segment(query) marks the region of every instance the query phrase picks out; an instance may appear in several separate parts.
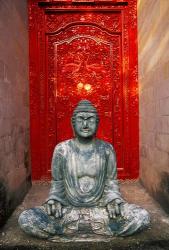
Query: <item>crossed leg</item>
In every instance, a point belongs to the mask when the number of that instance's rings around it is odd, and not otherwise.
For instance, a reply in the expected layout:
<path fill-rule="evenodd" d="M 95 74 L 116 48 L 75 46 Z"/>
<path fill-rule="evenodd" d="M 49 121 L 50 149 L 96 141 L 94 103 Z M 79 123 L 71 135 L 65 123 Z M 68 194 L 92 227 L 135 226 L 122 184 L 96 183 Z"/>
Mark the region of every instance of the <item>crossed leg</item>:
<path fill-rule="evenodd" d="M 23 211 L 20 216 L 18 220 L 20 226 L 23 231 L 28 234 L 34 236 L 45 239 L 49 238 L 49 236 L 63 234 L 63 230 L 61 224 L 60 226 L 59 220 L 55 219 L 53 216 L 49 216 L 45 211 L 44 207 L 36 207 L 28 210 Z"/>
<path fill-rule="evenodd" d="M 118 218 L 109 220 L 108 215 L 105 209 L 96 208 L 91 210 L 90 215 L 90 219 L 92 227 L 94 233 L 99 234 L 117 236 L 128 236 L 133 234 L 142 230 L 148 226 L 150 222 L 150 216 L 146 210 L 136 205 L 132 204 L 125 203 L 123 206 L 124 214 L 124 218 Z M 54 217 L 47 214 L 43 206 L 39 207 L 32 208 L 21 213 L 18 221 L 21 228 L 24 232 L 30 235 L 45 239 L 47 239 L 52 236 L 57 235 L 61 235 L 65 233 L 66 224 L 73 226 L 73 231 L 78 231 L 77 227 L 79 219 L 79 214 L 74 209 L 70 209 L 70 212 L 63 217 L 63 219 L 57 219 Z"/>
<path fill-rule="evenodd" d="M 134 204 L 130 204 L 126 203 L 123 205 L 124 217 L 124 218 L 117 219 L 113 220 L 110 220 L 109 226 L 112 232 L 114 232 L 114 235 L 119 236 L 129 236 L 133 234 L 141 231 L 146 228 L 147 228 L 150 223 L 150 217 L 148 212 L 144 209 Z"/>

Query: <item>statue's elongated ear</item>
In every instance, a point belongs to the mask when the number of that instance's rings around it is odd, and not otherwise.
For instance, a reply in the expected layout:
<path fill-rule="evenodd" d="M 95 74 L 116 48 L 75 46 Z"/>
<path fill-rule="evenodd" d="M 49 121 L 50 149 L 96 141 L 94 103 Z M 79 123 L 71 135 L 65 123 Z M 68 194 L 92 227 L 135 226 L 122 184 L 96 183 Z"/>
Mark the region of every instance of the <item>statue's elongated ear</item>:
<path fill-rule="evenodd" d="M 75 123 L 74 118 L 75 117 L 71 117 L 71 125 L 73 133 L 74 137 L 75 135 L 74 123 L 74 121 Z"/>
<path fill-rule="evenodd" d="M 73 115 L 71 118 L 71 125 L 74 126 L 75 121 L 75 117 Z"/>

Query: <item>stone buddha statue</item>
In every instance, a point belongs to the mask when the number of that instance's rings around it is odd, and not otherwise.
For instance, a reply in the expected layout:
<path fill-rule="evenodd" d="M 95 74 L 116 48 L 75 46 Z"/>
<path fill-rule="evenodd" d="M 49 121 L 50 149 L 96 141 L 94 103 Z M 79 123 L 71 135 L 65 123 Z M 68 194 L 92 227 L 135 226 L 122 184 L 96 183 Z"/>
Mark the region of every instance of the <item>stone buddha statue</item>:
<path fill-rule="evenodd" d="M 72 124 L 75 137 L 71 139 L 62 142 L 57 145 L 54 150 L 52 162 L 52 178 L 51 187 L 48 198 L 42 206 L 26 210 L 19 216 L 19 225 L 23 231 L 30 235 L 50 240 L 57 235 L 94 234 L 109 236 L 128 236 L 142 230 L 148 226 L 150 222 L 150 218 L 148 212 L 142 208 L 133 204 L 128 204 L 122 197 L 120 192 L 117 178 L 116 159 L 115 151 L 110 143 L 97 139 L 95 135 L 99 124 L 99 118 L 96 108 L 88 100 L 81 100 L 78 104 L 73 113 L 72 120 Z"/>

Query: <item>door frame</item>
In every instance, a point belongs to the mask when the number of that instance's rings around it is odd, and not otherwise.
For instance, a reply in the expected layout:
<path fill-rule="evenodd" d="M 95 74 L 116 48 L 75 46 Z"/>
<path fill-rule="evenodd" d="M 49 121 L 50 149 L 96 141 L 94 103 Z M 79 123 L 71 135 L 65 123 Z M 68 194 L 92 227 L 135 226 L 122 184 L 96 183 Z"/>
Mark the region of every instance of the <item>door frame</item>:
<path fill-rule="evenodd" d="M 139 106 L 138 83 L 138 63 L 137 40 L 137 0 L 67 0 L 29 0 L 29 54 L 30 62 L 29 66 L 30 90 L 30 134 L 31 154 L 32 176 L 32 180 L 49 180 L 51 176 L 46 173 L 46 152 L 48 143 L 46 134 L 48 123 L 48 118 L 46 114 L 49 108 L 46 102 L 48 96 L 45 83 L 46 76 L 45 67 L 45 34 L 46 24 L 45 22 L 46 14 L 50 12 L 56 13 L 56 11 L 97 11 L 96 6 L 103 11 L 121 11 L 123 18 L 123 29 L 124 34 L 123 39 L 124 48 L 123 49 L 128 56 L 123 62 L 123 72 L 126 68 L 128 72 L 123 74 L 126 91 L 124 91 L 125 127 L 124 139 L 125 143 L 124 153 L 125 157 L 125 162 L 128 167 L 126 173 L 120 173 L 119 178 L 122 179 L 134 179 L 138 178 L 139 172 Z M 56 132 L 51 130 L 51 134 Z M 51 109 L 50 112 L 54 112 Z"/>

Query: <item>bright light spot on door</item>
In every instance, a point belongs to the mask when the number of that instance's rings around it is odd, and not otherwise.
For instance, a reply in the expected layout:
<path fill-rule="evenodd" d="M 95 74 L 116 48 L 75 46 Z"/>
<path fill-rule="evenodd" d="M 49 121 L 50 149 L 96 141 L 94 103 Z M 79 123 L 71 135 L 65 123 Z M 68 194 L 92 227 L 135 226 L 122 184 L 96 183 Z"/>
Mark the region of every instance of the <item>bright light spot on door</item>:
<path fill-rule="evenodd" d="M 90 92 L 92 90 L 92 86 L 89 84 L 85 84 L 81 82 L 80 81 L 77 85 L 77 86 L 78 91 L 82 92 L 80 91 L 85 91 Z"/>
<path fill-rule="evenodd" d="M 91 89 L 91 85 L 90 84 L 86 84 L 85 83 L 84 88 L 86 91 L 90 91 Z"/>
<path fill-rule="evenodd" d="M 81 82 L 80 81 L 77 85 L 77 87 L 79 90 L 83 88 L 84 84 Z"/>

